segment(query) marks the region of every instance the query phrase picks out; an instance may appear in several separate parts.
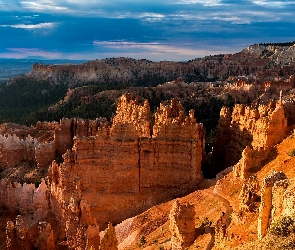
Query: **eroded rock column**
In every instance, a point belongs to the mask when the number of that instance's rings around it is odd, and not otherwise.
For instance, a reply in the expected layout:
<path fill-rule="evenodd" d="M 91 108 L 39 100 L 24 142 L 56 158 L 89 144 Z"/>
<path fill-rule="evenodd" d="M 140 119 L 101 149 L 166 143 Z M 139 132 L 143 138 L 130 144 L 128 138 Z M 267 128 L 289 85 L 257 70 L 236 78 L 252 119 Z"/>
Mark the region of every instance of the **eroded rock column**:
<path fill-rule="evenodd" d="M 282 172 L 273 172 L 268 176 L 264 178 L 262 182 L 261 197 L 261 202 L 259 210 L 258 225 L 258 238 L 260 239 L 264 237 L 267 233 L 267 230 L 270 224 L 271 213 L 272 207 L 272 188 L 274 185 L 274 183 L 278 181 L 287 179 L 286 175 Z"/>
<path fill-rule="evenodd" d="M 194 241 L 196 236 L 195 223 L 195 214 L 194 207 L 193 205 L 185 204 L 180 204 L 176 199 L 176 202 L 174 203 L 169 215 L 170 221 L 170 228 L 169 226 L 172 236 L 171 241 L 171 245 L 173 250 L 181 250 L 186 248 L 193 244 Z"/>

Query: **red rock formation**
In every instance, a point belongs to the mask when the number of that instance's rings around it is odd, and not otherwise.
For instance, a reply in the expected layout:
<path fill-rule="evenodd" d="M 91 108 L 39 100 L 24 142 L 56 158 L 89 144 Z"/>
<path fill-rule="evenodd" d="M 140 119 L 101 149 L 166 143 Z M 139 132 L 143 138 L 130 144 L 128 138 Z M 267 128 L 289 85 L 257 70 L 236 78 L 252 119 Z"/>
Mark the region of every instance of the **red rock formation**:
<path fill-rule="evenodd" d="M 62 203 L 71 201 L 70 195 L 76 188 L 75 180 L 79 178 L 81 198 L 89 203 L 92 215 L 96 218 L 99 226 L 103 229 L 106 222 L 117 223 L 171 197 L 187 193 L 197 187 L 197 183 L 202 179 L 201 164 L 203 155 L 204 133 L 202 125 L 196 124 L 192 114 L 188 117 L 176 122 L 172 120 L 167 121 L 163 119 L 162 125 L 156 122 L 155 127 L 163 126 L 158 130 L 163 132 L 154 134 L 153 138 L 139 137 L 140 132 L 142 136 L 149 136 L 150 120 L 147 109 L 148 105 L 146 101 L 142 106 L 123 95 L 118 109 L 114 124 L 110 129 L 109 135 L 106 128 L 100 127 L 95 137 L 78 137 L 74 139 L 74 145 L 72 151 L 68 151 L 63 157 L 65 161 L 60 165 L 53 164 L 50 173 L 52 199 L 51 203 L 53 210 L 56 214 L 63 214 Z M 173 101 L 169 107 L 161 107 L 161 109 L 173 109 L 179 102 Z M 182 115 L 179 108 L 174 115 L 178 120 Z M 136 130 L 139 123 L 143 124 L 143 130 Z M 138 123 L 132 121 L 134 117 L 141 117 Z M 133 116 L 121 114 L 128 111 Z M 94 199 L 98 194 L 100 198 Z"/>
<path fill-rule="evenodd" d="M 185 204 L 180 204 L 177 200 L 173 205 L 169 216 L 170 220 L 170 224 L 169 228 L 171 232 L 172 236 L 171 241 L 171 245 L 173 250 L 181 250 L 185 249 L 191 245 L 194 241 L 196 237 L 195 220 L 195 213 L 193 205 Z"/>
<path fill-rule="evenodd" d="M 47 163 L 53 157 L 52 151 L 57 152 L 57 156 L 66 150 L 61 164 L 53 163 L 49 170 L 49 180 L 50 188 L 48 192 L 44 179 L 37 190 L 33 184 L 10 184 L 10 180 L 2 180 L 0 191 L 0 205 L 4 205 L 12 211 L 18 211 L 24 216 L 32 214 L 29 221 L 28 232 L 35 240 L 29 240 L 28 244 L 40 247 L 41 242 L 47 239 L 42 249 L 49 249 L 52 245 L 61 244 L 65 245 L 70 249 L 82 249 L 93 247 L 97 249 L 110 249 L 109 242 L 113 241 L 114 250 L 117 244 L 112 239 L 115 235 L 111 226 L 107 230 L 100 246 L 99 227 L 103 230 L 108 222 L 118 223 L 172 197 L 186 194 L 195 189 L 202 178 L 201 165 L 204 154 L 204 131 L 201 124 L 197 124 L 192 110 L 186 118 L 182 107 L 178 101 L 174 100 L 167 106 L 162 105 L 157 111 L 153 131 L 151 129 L 151 116 L 147 100 L 142 105 L 131 99 L 129 95 L 125 95 L 119 100 L 117 113 L 113 120 L 113 125 L 109 128 L 103 120 L 96 121 L 73 119 L 62 119 L 60 124 L 38 123 L 38 129 L 49 129 L 54 131 L 54 141 L 41 143 L 32 139 L 33 156 L 41 166 Z M 12 244 L 18 244 L 19 238 L 12 237 L 13 225 L 9 223 L 7 243 Z M 58 223 L 58 235 L 52 235 L 52 225 Z M 16 137 L 10 137 L 19 144 L 23 145 L 21 140 Z M 54 224 L 50 224 L 52 219 L 45 221 L 54 214 Z M 44 156 L 47 147 L 51 153 Z M 68 149 L 73 144 L 72 150 Z"/>
<path fill-rule="evenodd" d="M 116 237 L 116 233 L 114 227 L 113 228 L 112 224 L 109 224 L 107 229 L 105 230 L 103 238 L 101 239 L 100 248 L 98 249 L 103 250 L 118 250 L 118 241 Z"/>
<path fill-rule="evenodd" d="M 149 138 L 151 135 L 151 117 L 150 108 L 149 104 L 147 100 L 145 101 L 143 106 L 139 105 L 136 100 L 132 100 L 132 96 L 130 94 L 126 94 L 121 97 L 118 101 L 117 106 L 117 113 L 113 120 L 113 124 L 111 130 L 111 135 L 115 137 L 130 137 L 133 133 L 133 136 L 138 137 L 145 137 Z M 134 131 L 131 129 L 134 128 Z M 123 134 L 126 133 L 126 135 Z"/>
<path fill-rule="evenodd" d="M 31 250 L 33 247 L 33 243 L 32 245 L 29 233 L 29 229 L 24 220 L 22 216 L 18 215 L 16 219 L 15 225 L 11 220 L 7 222 L 6 232 L 7 238 L 6 243 L 7 241 L 7 249 L 9 250 L 22 249 L 27 250 Z"/>
<path fill-rule="evenodd" d="M 242 189 L 240 192 L 240 198 L 239 196 L 240 203 L 239 208 L 240 206 L 240 210 L 250 212 L 254 210 L 255 208 L 255 201 L 257 201 L 258 195 L 258 191 L 259 193 L 260 189 L 257 177 L 256 175 L 251 175 L 250 177 L 243 182 Z"/>
<path fill-rule="evenodd" d="M 277 181 L 279 181 L 287 179 L 286 175 L 282 172 L 273 172 L 268 176 L 263 179 L 262 187 L 261 192 L 261 202 L 259 210 L 258 227 L 258 237 L 261 238 L 265 236 L 266 234 L 271 221 L 272 200 L 272 188 Z"/>
<path fill-rule="evenodd" d="M 37 220 L 44 218 L 49 210 L 49 196 L 47 186 L 45 183 L 44 178 L 38 188 L 35 187 L 35 184 L 29 184 L 25 183 L 22 185 L 18 183 L 10 183 L 10 181 L 6 179 L 2 179 L 0 183 L 0 205 L 7 207 L 11 212 L 19 212 L 23 215 L 29 214 L 33 214 Z"/>
<path fill-rule="evenodd" d="M 41 250 L 54 250 L 56 249 L 55 245 L 56 246 L 54 238 L 53 231 L 51 227 L 50 223 L 44 222 L 39 222 L 38 229 L 38 235 L 37 242 L 34 244 L 38 246 L 36 247 Z"/>
<path fill-rule="evenodd" d="M 235 169 L 236 176 L 240 176 L 243 178 L 247 178 L 250 170 L 254 167 L 259 167 L 260 163 L 268 156 L 269 151 L 273 146 L 282 141 L 285 135 L 287 127 L 287 118 L 286 118 L 283 104 L 279 101 L 277 104 L 271 101 L 269 105 L 261 105 L 257 108 L 253 108 L 245 105 L 236 105 L 233 110 L 231 123 L 229 120 L 229 112 L 227 112 L 227 119 L 224 118 L 224 109 L 222 109 L 220 123 L 218 127 L 215 143 L 213 148 L 217 148 L 216 155 L 213 149 L 212 159 L 213 164 L 221 164 L 224 168 L 235 165 L 239 161 Z M 220 153 L 221 152 L 225 154 L 223 162 L 218 161 Z"/>

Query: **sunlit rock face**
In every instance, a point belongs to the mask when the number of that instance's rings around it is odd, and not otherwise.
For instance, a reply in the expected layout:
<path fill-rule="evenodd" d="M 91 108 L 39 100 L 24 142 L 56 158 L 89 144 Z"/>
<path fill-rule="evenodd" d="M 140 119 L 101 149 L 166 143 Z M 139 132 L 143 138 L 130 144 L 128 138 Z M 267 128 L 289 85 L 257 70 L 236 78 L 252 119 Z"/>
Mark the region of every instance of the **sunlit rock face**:
<path fill-rule="evenodd" d="M 217 173 L 221 171 L 220 167 L 224 168 L 235 165 L 234 170 L 237 177 L 248 178 L 253 167 L 259 167 L 261 162 L 267 158 L 272 147 L 283 140 L 285 138 L 288 122 L 288 120 L 285 114 L 285 108 L 282 102 L 280 101 L 276 103 L 271 101 L 268 105 L 260 105 L 257 107 L 252 107 L 240 104 L 236 105 L 231 113 L 229 108 L 223 108 L 221 111 L 220 117 L 216 138 L 213 145 L 212 162 L 212 172 L 216 167 Z"/>
<path fill-rule="evenodd" d="M 180 195 L 186 194 L 195 189 L 202 178 L 201 165 L 204 153 L 204 132 L 202 124 L 197 124 L 192 112 L 185 118 L 183 109 L 179 102 L 173 99 L 168 106 L 162 105 L 155 114 L 155 122 L 152 130 L 150 113 L 148 103 L 139 104 L 128 95 L 123 95 L 118 102 L 118 108 L 111 127 L 101 127 L 97 132 L 96 136 L 84 137 L 75 136 L 73 150 L 68 150 L 63 157 L 64 161 L 60 165 L 53 163 L 50 172 L 52 210 L 57 214 L 65 214 L 68 208 L 63 204 L 69 204 L 72 199 L 72 195 L 74 191 L 79 193 L 79 197 L 87 202 L 90 206 L 91 213 L 97 220 L 99 226 L 104 229 L 108 222 L 117 223 L 127 218 L 135 215 L 154 205 Z"/>

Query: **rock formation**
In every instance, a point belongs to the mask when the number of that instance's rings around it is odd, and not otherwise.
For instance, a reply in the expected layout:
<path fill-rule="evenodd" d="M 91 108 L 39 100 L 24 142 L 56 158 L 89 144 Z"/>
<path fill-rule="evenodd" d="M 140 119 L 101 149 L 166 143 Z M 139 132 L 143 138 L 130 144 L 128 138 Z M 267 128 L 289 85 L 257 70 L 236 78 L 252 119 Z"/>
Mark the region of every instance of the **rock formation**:
<path fill-rule="evenodd" d="M 13 182 L 9 179 L 2 179 L 0 185 L 0 204 L 15 212 L 25 216 L 26 220 L 21 227 L 29 236 L 26 244 L 40 248 L 43 241 L 42 249 L 53 249 L 59 245 L 64 245 L 71 249 L 83 249 L 87 248 L 102 249 L 117 249 L 114 229 L 110 224 L 106 231 L 100 243 L 100 231 L 106 228 L 108 222 L 116 224 L 127 218 L 135 215 L 154 205 L 170 199 L 176 196 L 187 194 L 196 189 L 198 184 L 202 179 L 201 165 L 204 155 L 204 130 L 202 124 L 197 124 L 192 110 L 186 118 L 183 108 L 177 100 L 171 100 L 170 105 L 163 105 L 156 111 L 154 125 L 152 126 L 150 110 L 148 102 L 140 103 L 127 94 L 122 96 L 118 103 L 118 109 L 111 126 L 100 120 L 63 119 L 58 123 L 37 123 L 38 131 L 45 130 L 52 131 L 50 139 L 43 136 L 43 142 L 31 138 L 24 141 L 15 136 L 3 137 L 4 145 L 9 140 L 18 145 L 29 147 L 32 151 L 31 155 L 33 160 L 40 159 L 37 164 L 44 165 L 53 157 L 62 163 L 53 160 L 48 172 L 47 186 L 43 178 L 38 188 L 33 184 L 21 184 Z M 7 244 L 13 246 L 26 239 L 15 231 L 20 219 L 16 223 L 10 222 L 7 227 Z M 45 147 L 56 154 L 45 155 Z M 62 160 L 58 157 L 63 153 Z M 23 143 L 27 141 L 32 143 Z"/>
<path fill-rule="evenodd" d="M 282 102 L 275 103 L 271 101 L 268 105 L 260 105 L 256 108 L 243 105 L 236 105 L 233 110 L 230 121 L 230 111 L 227 107 L 222 109 L 215 142 L 213 146 L 212 163 L 212 170 L 215 167 L 220 170 L 217 164 L 227 167 L 235 165 L 234 170 L 236 176 L 246 179 L 251 174 L 251 170 L 256 167 L 259 167 L 261 162 L 266 159 L 269 154 L 270 149 L 275 145 L 284 139 L 287 128 L 287 120 Z M 221 154 L 225 155 L 221 159 L 219 158 Z"/>
<path fill-rule="evenodd" d="M 18 183 L 11 183 L 6 179 L 2 179 L 0 182 L 0 205 L 9 208 L 10 211 L 13 212 L 19 211 L 22 215 L 34 213 L 38 220 L 45 216 L 49 209 L 48 192 L 47 186 L 45 183 L 44 178 L 37 189 L 34 184 L 29 184 L 25 183 L 22 185 Z"/>
<path fill-rule="evenodd" d="M 254 202 L 257 201 L 258 195 L 259 190 L 260 192 L 260 188 L 257 177 L 256 175 L 251 175 L 250 177 L 243 182 L 242 189 L 240 192 L 240 196 L 239 201 L 240 199 L 240 204 L 239 206 L 241 211 L 252 211 L 255 209 L 255 205 Z"/>
<path fill-rule="evenodd" d="M 271 221 L 272 198 L 272 189 L 274 185 L 277 181 L 279 181 L 287 179 L 286 175 L 282 172 L 273 172 L 268 176 L 263 179 L 263 181 L 261 191 L 261 203 L 259 208 L 258 229 L 258 237 L 261 238 L 265 236 L 266 234 Z"/>
<path fill-rule="evenodd" d="M 103 238 L 101 239 L 100 246 L 99 250 L 118 250 L 118 241 L 116 237 L 116 233 L 114 228 L 110 222 L 108 225 L 108 226 L 104 232 Z"/>
<path fill-rule="evenodd" d="M 113 58 L 91 61 L 77 65 L 50 65 L 34 64 L 32 70 L 24 77 L 32 77 L 41 80 L 49 80 L 53 85 L 62 84 L 66 84 L 70 87 L 77 86 L 87 83 L 97 83 L 101 85 L 106 84 L 110 81 L 123 83 L 132 86 L 138 86 L 148 79 L 149 83 L 153 85 L 181 78 L 187 81 L 225 80 L 236 77 L 245 76 L 256 83 L 262 83 L 268 80 L 283 77 L 287 77 L 295 73 L 294 66 L 294 45 L 262 45 L 256 44 L 247 47 L 238 53 L 232 54 L 209 56 L 196 60 L 191 60 L 186 63 L 170 62 L 164 61 L 158 62 L 154 62 L 146 60 L 137 60 L 129 58 Z M 154 82 L 150 81 L 155 78 Z"/>
<path fill-rule="evenodd" d="M 182 250 L 192 245 L 196 237 L 195 220 L 195 216 L 196 216 L 193 205 L 185 204 L 181 204 L 176 200 L 171 209 L 169 217 L 170 219 L 170 223 L 169 228 L 171 232 L 172 236 L 171 241 L 171 245 L 173 250 Z"/>
<path fill-rule="evenodd" d="M 31 250 L 33 247 L 33 243 L 32 245 L 29 233 L 29 229 L 24 220 L 22 216 L 18 215 L 16 219 L 15 225 L 11 220 L 7 222 L 6 232 L 7 238 L 6 243 L 7 241 L 7 249 L 12 250 L 18 249 Z"/>
<path fill-rule="evenodd" d="M 79 180 L 80 185 L 77 191 L 81 193 L 81 197 L 89 203 L 92 213 L 101 229 L 105 228 L 105 222 L 117 223 L 173 196 L 184 194 L 196 188 L 198 183 L 202 178 L 201 165 L 204 152 L 204 133 L 202 125 L 196 123 L 192 113 L 185 119 L 179 102 L 173 100 L 169 106 L 163 106 L 157 111 L 154 129 L 155 133 L 150 133 L 150 120 L 147 102 L 141 106 L 125 94 L 119 101 L 117 114 L 114 118 L 114 124 L 109 128 L 100 127 L 96 136 L 84 137 L 75 136 L 73 149 L 63 156 L 64 162 L 60 165 L 53 163 L 50 173 L 51 188 L 53 211 L 57 214 L 62 214 L 62 206 L 61 202 L 70 201 L 70 194 L 76 189 L 75 180 Z M 99 194 L 100 199 L 93 199 Z M 174 110 L 170 114 L 167 110 Z M 140 118 L 136 123 L 135 118 Z M 137 128 L 141 125 L 141 131 Z M 167 115 L 162 117 L 162 113 Z"/>
<path fill-rule="evenodd" d="M 56 249 L 55 245 L 55 241 L 52 228 L 51 229 L 51 224 L 46 222 L 39 222 L 38 229 L 38 235 L 37 242 L 34 244 L 38 246 L 36 247 L 41 250 L 54 250 Z"/>

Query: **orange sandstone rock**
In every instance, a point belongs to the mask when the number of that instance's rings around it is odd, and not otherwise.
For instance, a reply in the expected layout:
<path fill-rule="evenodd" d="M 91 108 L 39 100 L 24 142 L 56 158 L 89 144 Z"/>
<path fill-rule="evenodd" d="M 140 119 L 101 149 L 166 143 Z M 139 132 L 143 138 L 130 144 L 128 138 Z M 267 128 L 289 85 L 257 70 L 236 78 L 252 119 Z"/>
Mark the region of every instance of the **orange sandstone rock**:
<path fill-rule="evenodd" d="M 212 162 L 214 168 L 218 163 L 227 167 L 237 164 L 234 171 L 236 175 L 242 178 L 247 178 L 249 175 L 249 171 L 254 167 L 259 167 L 260 163 L 267 157 L 271 148 L 284 139 L 287 128 L 287 118 L 286 118 L 283 104 L 279 101 L 278 103 L 270 102 L 269 105 L 261 105 L 257 108 L 255 108 L 243 105 L 237 105 L 235 106 L 231 115 L 231 120 L 229 123 L 229 109 L 222 109 L 221 113 L 221 117 L 218 128 L 216 137 L 219 140 L 215 140 L 213 147 Z M 224 153 L 225 156 L 219 159 L 220 152 Z M 218 149 L 216 155 L 214 149 Z M 223 162 L 218 161 L 223 159 Z"/>
<path fill-rule="evenodd" d="M 150 119 L 147 101 L 142 106 L 125 94 L 119 101 L 117 113 L 113 120 L 114 124 L 109 128 L 99 127 L 96 136 L 82 137 L 75 137 L 72 151 L 68 150 L 63 156 L 64 162 L 59 165 L 53 163 L 49 177 L 51 184 L 51 205 L 55 214 L 59 215 L 64 213 L 63 211 L 69 209 L 73 212 L 77 212 L 79 200 L 83 199 L 89 204 L 91 213 L 102 230 L 106 227 L 106 222 L 118 223 L 172 197 L 186 194 L 195 189 L 202 178 L 201 165 L 204 153 L 204 131 L 202 125 L 196 123 L 191 111 L 188 117 L 182 117 L 182 107 L 175 99 L 169 107 L 162 106 L 160 110 L 166 110 L 167 114 L 163 116 L 159 114 L 154 126 L 156 132 L 150 133 Z M 79 191 L 80 198 L 74 203 L 72 195 L 74 190 Z M 68 208 L 63 207 L 64 203 L 69 204 Z M 76 179 L 80 183 L 77 189 Z"/>
<path fill-rule="evenodd" d="M 118 250 L 118 241 L 117 239 L 115 230 L 111 223 L 109 223 L 108 226 L 105 231 L 102 240 L 101 238 L 100 246 L 99 250 Z"/>
<path fill-rule="evenodd" d="M 185 249 L 191 245 L 194 241 L 196 237 L 195 220 L 195 213 L 193 205 L 185 204 L 181 204 L 176 200 L 171 209 L 169 217 L 170 219 L 170 223 L 169 227 L 172 236 L 171 241 L 171 245 L 173 250 L 180 250 Z"/>

